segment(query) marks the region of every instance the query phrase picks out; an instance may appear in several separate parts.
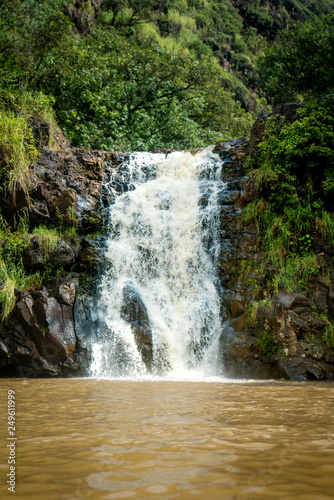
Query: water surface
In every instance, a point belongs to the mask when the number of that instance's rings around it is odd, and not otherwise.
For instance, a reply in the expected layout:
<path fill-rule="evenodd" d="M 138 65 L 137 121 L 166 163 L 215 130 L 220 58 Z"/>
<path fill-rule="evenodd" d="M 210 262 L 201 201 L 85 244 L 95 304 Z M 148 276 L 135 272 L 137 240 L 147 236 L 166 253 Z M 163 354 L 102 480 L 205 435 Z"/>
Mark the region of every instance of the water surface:
<path fill-rule="evenodd" d="M 258 382 L 210 382 L 98 380 L 94 379 L 18 380 L 1 380 L 0 399 L 1 414 L 0 491 L 3 497 L 19 500 L 136 499 L 234 499 L 327 500 L 334 498 L 334 385 L 330 383 Z M 17 478 L 15 495 L 7 492 L 5 476 L 8 472 L 6 405 L 8 388 L 16 391 Z"/>

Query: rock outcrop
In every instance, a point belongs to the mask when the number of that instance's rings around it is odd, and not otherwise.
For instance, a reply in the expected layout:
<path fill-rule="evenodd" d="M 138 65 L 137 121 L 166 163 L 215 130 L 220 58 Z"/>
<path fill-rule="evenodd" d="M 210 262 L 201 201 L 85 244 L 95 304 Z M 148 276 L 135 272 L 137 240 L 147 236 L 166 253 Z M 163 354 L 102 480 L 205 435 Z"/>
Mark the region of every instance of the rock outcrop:
<path fill-rule="evenodd" d="M 70 373 L 76 369 L 83 360 L 84 354 L 77 342 L 74 323 L 73 310 L 76 290 L 73 282 L 67 282 L 57 285 L 52 291 L 42 290 L 29 292 L 25 291 L 16 291 L 17 300 L 11 320 L 7 323 L 1 334 L 0 349 L 0 366 L 3 372 L 12 375 L 19 375 L 24 377 L 39 376 L 59 376 Z"/>
<path fill-rule="evenodd" d="M 219 269 L 222 287 L 222 316 L 225 323 L 221 340 L 222 357 L 226 375 L 235 378 L 254 378 L 258 379 L 281 378 L 296 380 L 334 380 L 334 358 L 333 349 L 324 343 L 324 336 L 329 322 L 322 318 L 324 312 L 332 319 L 334 310 L 333 302 L 334 294 L 333 284 L 325 283 L 315 278 L 306 295 L 281 293 L 273 297 L 268 294 L 266 284 L 251 272 L 261 264 L 261 256 L 258 252 L 257 240 L 262 236 L 255 224 L 246 224 L 242 216 L 244 207 L 259 197 L 258 189 L 244 173 L 244 161 L 250 152 L 255 154 L 263 133 L 265 118 L 261 118 L 255 125 L 250 140 L 230 141 L 217 145 L 215 150 L 225 162 L 224 178 L 228 183 L 227 189 L 221 199 L 222 248 Z M 286 120 L 293 120 L 293 115 L 296 105 L 290 105 Z M 267 263 L 267 275 L 278 272 Z M 247 265 L 250 272 L 244 272 Z"/>
<path fill-rule="evenodd" d="M 105 162 L 111 162 L 116 158 L 110 153 L 99 151 L 88 151 L 70 147 L 68 142 L 60 131 L 57 137 L 58 147 L 54 151 L 48 148 L 51 133 L 47 123 L 32 123 L 35 141 L 40 150 L 39 158 L 31 168 L 31 180 L 28 192 L 18 186 L 12 192 L 4 189 L 0 192 L 0 204 L 2 212 L 10 227 L 15 229 L 24 209 L 31 233 L 37 226 L 49 228 L 58 235 L 55 243 L 50 249 L 41 236 L 32 234 L 22 254 L 22 261 L 27 273 L 39 272 L 45 285 L 39 290 L 16 290 L 16 303 L 12 314 L 2 326 L 0 334 L 0 376 L 25 376 L 29 377 L 62 376 L 78 373 L 84 373 L 87 366 L 87 352 L 83 332 L 94 324 L 94 319 L 80 316 L 88 297 L 92 297 L 97 273 L 103 263 L 101 248 L 104 244 L 103 228 L 106 220 L 104 182 L 107 175 Z M 56 232 L 56 227 L 63 227 L 62 231 Z M 66 234 L 68 227 L 74 229 Z"/>
<path fill-rule="evenodd" d="M 147 310 L 138 291 L 130 284 L 127 284 L 123 290 L 123 304 L 121 314 L 123 319 L 130 323 L 137 347 L 138 350 L 147 369 L 150 371 L 151 367 L 153 346 L 152 343 L 152 333 L 150 326 Z"/>

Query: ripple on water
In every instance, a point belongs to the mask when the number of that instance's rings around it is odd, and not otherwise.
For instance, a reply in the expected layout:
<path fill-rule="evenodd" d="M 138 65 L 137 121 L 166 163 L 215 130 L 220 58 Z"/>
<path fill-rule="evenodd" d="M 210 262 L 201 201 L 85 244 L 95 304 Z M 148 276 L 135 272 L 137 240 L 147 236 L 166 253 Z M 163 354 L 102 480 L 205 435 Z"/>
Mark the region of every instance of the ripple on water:
<path fill-rule="evenodd" d="M 203 500 L 219 499 L 248 500 L 294 499 L 303 500 L 329 500 L 334 498 L 334 420 L 332 416 L 334 393 L 334 384 L 272 382 L 246 383 L 151 381 L 119 381 L 83 379 L 63 380 L 8 380 L 3 380 L 0 392 L 1 407 L 6 408 L 7 389 L 14 389 L 17 397 L 17 479 L 16 500 L 146 499 L 160 498 L 165 500 L 196 498 Z M 0 467 L 4 474 L 8 469 L 6 448 L 1 449 Z M 2 442 L 6 440 L 6 427 L 0 427 Z M 0 484 L 0 493 L 7 495 L 6 485 Z"/>

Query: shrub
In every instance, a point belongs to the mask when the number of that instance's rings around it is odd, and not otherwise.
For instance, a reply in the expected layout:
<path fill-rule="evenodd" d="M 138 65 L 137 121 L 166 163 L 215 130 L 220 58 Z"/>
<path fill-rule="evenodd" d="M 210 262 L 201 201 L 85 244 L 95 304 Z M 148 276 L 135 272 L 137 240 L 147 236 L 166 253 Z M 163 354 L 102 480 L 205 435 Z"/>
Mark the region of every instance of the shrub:
<path fill-rule="evenodd" d="M 257 338 L 257 343 L 262 353 L 268 356 L 273 356 L 278 352 L 279 346 L 273 340 L 269 332 L 265 332 Z"/>
<path fill-rule="evenodd" d="M 11 111 L 5 112 L 0 110 L 0 177 L 2 184 L 8 185 L 10 190 L 12 190 L 19 185 L 23 190 L 27 192 L 30 178 L 29 171 L 30 164 L 37 156 L 37 151 L 33 144 L 32 135 L 27 120 L 22 116 L 17 116 Z"/>
<path fill-rule="evenodd" d="M 46 254 L 50 255 L 55 249 L 60 239 L 60 235 L 57 229 L 49 228 L 43 225 L 40 225 L 33 230 L 33 235 L 37 236 L 38 239 Z"/>
<path fill-rule="evenodd" d="M 261 236 L 259 245 L 264 253 L 266 262 L 274 265 L 278 271 L 270 281 L 270 287 L 273 292 L 284 290 L 291 292 L 306 290 L 314 276 L 325 273 L 326 265 L 321 256 L 317 257 L 314 252 L 315 244 L 319 237 L 333 244 L 334 240 L 334 222 L 333 218 L 334 200 L 334 184 L 331 179 L 334 174 L 334 98 L 312 100 L 299 110 L 299 119 L 292 123 L 286 125 L 279 116 L 273 115 L 267 122 L 264 139 L 260 145 L 259 157 L 248 162 L 251 177 L 258 186 L 261 196 L 259 200 L 253 202 L 247 207 L 243 216 L 246 223 L 255 223 Z"/>
<path fill-rule="evenodd" d="M 17 232 L 13 233 L 5 221 L 0 214 L 0 238 L 1 242 L 0 253 L 0 325 L 6 320 L 12 311 L 15 305 L 15 289 L 31 289 L 41 287 L 41 277 L 39 272 L 32 274 L 27 274 L 22 262 L 22 251 L 29 246 L 30 237 L 27 231 L 27 226 L 23 217 L 19 223 Z"/>

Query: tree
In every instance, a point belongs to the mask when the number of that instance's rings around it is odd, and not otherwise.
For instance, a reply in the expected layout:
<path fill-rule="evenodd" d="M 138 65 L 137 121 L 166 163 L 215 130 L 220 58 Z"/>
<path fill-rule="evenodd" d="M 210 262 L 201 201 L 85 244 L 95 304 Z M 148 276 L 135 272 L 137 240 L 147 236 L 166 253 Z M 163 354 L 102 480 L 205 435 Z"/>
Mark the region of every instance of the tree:
<path fill-rule="evenodd" d="M 334 13 L 317 19 L 308 20 L 305 24 L 298 23 L 288 32 L 282 32 L 275 43 L 271 44 L 259 64 L 262 84 L 268 96 L 276 103 L 290 100 L 303 99 L 311 95 L 319 95 L 330 94 L 334 92 Z"/>
<path fill-rule="evenodd" d="M 65 44 L 71 34 L 71 24 L 69 20 L 62 12 L 63 0 L 51 0 L 47 2 L 39 2 L 32 0 L 1 0 L 0 5 L 0 86 L 5 87 L 20 88 L 32 87 L 41 74 L 45 59 L 61 45 Z"/>
<path fill-rule="evenodd" d="M 71 49 L 61 50 L 46 61 L 45 76 L 39 82 L 41 89 L 47 94 L 51 94 L 56 98 L 55 107 L 60 122 L 73 142 L 88 147 L 111 149 L 153 149 L 159 146 L 182 147 L 196 147 L 205 144 L 206 139 L 213 142 L 231 136 L 231 132 L 239 131 L 244 133 L 251 123 L 234 100 L 231 93 L 222 88 L 222 69 L 211 58 L 198 61 L 191 55 L 162 48 L 154 41 L 135 35 L 130 37 L 121 35 L 111 27 L 95 27 L 87 38 L 76 38 Z"/>

